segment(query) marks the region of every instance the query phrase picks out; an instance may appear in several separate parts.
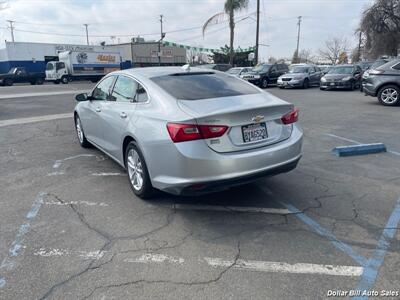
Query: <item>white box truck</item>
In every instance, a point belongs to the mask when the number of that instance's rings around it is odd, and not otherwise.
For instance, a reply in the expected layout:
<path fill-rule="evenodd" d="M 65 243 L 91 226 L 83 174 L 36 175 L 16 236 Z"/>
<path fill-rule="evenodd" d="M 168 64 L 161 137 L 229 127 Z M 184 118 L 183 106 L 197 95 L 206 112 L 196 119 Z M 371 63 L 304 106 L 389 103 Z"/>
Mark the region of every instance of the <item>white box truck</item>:
<path fill-rule="evenodd" d="M 46 64 L 46 81 L 51 81 L 57 84 L 60 83 L 66 84 L 70 81 L 75 80 L 90 80 L 93 82 L 97 82 L 102 77 L 108 73 L 116 70 L 120 70 L 121 66 L 121 57 L 119 52 L 104 52 L 76 51 L 67 51 L 58 53 L 59 61 L 51 61 Z"/>

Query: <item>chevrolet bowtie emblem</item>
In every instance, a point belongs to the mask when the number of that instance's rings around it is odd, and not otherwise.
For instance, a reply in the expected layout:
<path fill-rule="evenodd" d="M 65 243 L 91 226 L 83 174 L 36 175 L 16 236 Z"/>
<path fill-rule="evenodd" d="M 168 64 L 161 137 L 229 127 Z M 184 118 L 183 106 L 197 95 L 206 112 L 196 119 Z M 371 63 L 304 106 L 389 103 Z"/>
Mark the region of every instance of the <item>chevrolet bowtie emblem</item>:
<path fill-rule="evenodd" d="M 264 116 L 260 115 L 258 115 L 252 118 L 252 120 L 253 122 L 257 123 L 261 122 L 264 118 Z"/>

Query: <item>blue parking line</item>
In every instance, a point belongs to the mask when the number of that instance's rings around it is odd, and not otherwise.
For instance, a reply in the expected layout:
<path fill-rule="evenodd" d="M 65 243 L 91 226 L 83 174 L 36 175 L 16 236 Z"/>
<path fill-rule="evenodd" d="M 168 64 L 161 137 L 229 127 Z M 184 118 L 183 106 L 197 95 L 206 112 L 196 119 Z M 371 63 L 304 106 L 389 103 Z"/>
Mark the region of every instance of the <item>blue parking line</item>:
<path fill-rule="evenodd" d="M 355 300 L 362 299 L 368 299 L 368 296 L 363 295 L 364 291 L 368 291 L 372 289 L 376 281 L 381 265 L 383 264 L 385 255 L 390 245 L 390 240 L 395 236 L 400 220 L 400 198 L 399 198 L 393 211 L 383 231 L 378 243 L 377 247 L 372 256 L 364 267 L 364 270 L 356 289 L 357 291 L 361 291 L 361 295 L 351 298 Z"/>
<path fill-rule="evenodd" d="M 23 248 L 22 243 L 24 239 L 25 234 L 29 232 L 30 228 L 31 222 L 37 215 L 43 202 L 43 198 L 45 197 L 46 193 L 41 192 L 37 197 L 34 202 L 29 212 L 27 213 L 26 218 L 27 219 L 25 223 L 21 225 L 15 238 L 10 248 L 7 256 L 3 260 L 0 265 L 0 270 L 5 269 L 9 270 L 13 269 L 15 264 L 14 259 L 16 257 L 20 254 L 21 249 Z M 0 276 L 0 289 L 6 285 L 6 281 L 5 278 Z"/>
<path fill-rule="evenodd" d="M 343 252 L 352 258 L 357 263 L 362 266 L 366 265 L 367 261 L 366 258 L 360 255 L 354 251 L 352 247 L 345 243 L 338 240 L 333 233 L 332 233 L 313 220 L 304 213 L 299 210 L 290 204 L 285 203 L 283 202 L 279 202 L 283 205 L 298 218 L 303 222 L 309 226 L 316 232 L 320 235 L 327 238 L 334 246 L 334 247 Z"/>

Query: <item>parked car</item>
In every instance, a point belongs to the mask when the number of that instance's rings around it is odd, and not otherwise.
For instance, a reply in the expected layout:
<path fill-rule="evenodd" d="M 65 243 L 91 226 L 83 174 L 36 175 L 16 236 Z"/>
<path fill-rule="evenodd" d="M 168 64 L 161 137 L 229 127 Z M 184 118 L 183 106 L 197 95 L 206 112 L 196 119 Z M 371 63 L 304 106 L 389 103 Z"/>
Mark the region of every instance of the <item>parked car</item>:
<path fill-rule="evenodd" d="M 35 73 L 27 72 L 25 68 L 23 67 L 15 67 L 11 69 L 10 69 L 8 73 L 2 74 L 0 74 L 0 85 L 7 86 L 11 86 L 15 83 L 28 82 L 33 85 L 38 83 L 38 85 L 43 84 L 43 83 L 45 79 L 45 72 L 41 73 L 39 72 Z"/>
<path fill-rule="evenodd" d="M 376 96 L 381 104 L 388 106 L 394 106 L 400 104 L 400 59 L 396 59 L 389 62 L 376 68 L 369 70 L 368 76 L 363 79 L 363 90 L 366 95 Z"/>
<path fill-rule="evenodd" d="M 287 65 L 283 63 L 277 64 L 260 64 L 255 67 L 249 72 L 239 77 L 250 82 L 258 86 L 263 88 L 267 88 L 271 84 L 275 84 L 280 76 L 284 74 L 290 70 Z"/>
<path fill-rule="evenodd" d="M 320 85 L 320 90 L 335 89 L 346 89 L 353 90 L 360 87 L 361 81 L 361 77 L 362 71 L 360 66 L 354 65 L 338 65 L 333 67 L 321 78 Z"/>
<path fill-rule="evenodd" d="M 362 62 L 358 62 L 357 65 L 360 66 L 360 67 L 362 70 L 364 72 L 370 68 L 374 63 L 374 61 L 360 61 Z"/>
<path fill-rule="evenodd" d="M 302 137 L 303 133 L 297 122 L 298 110 L 292 105 L 237 78 L 220 72 L 206 71 L 200 68 L 160 67 L 148 67 L 112 72 L 104 77 L 89 94 L 80 94 L 76 96 L 77 103 L 74 114 L 77 136 L 82 147 L 95 146 L 107 154 L 127 170 L 130 184 L 136 196 L 145 198 L 151 196 L 154 188 L 174 194 L 196 194 L 221 190 L 231 186 L 245 183 L 261 177 L 287 172 L 295 168 L 301 156 Z"/>
<path fill-rule="evenodd" d="M 201 65 L 195 66 L 201 68 L 217 70 L 220 71 L 225 72 L 232 68 L 233 67 L 229 64 L 205 64 Z"/>
<path fill-rule="evenodd" d="M 243 75 L 252 70 L 252 68 L 250 67 L 235 67 L 230 69 L 226 72 L 231 75 L 233 75 L 239 77 L 242 75 Z"/>
<path fill-rule="evenodd" d="M 371 69 L 375 69 L 387 63 L 393 59 L 387 58 L 380 58 L 373 62 L 369 69 L 365 70 L 362 75 L 361 83 L 360 87 L 360 91 L 363 92 L 363 85 L 364 79 L 366 79 L 369 75 L 369 70 Z"/>
<path fill-rule="evenodd" d="M 319 85 L 322 74 L 321 70 L 317 67 L 313 65 L 303 64 L 295 64 L 290 66 L 289 72 L 279 77 L 277 81 L 278 88 L 293 87 L 298 87 L 307 88 L 313 85 Z"/>

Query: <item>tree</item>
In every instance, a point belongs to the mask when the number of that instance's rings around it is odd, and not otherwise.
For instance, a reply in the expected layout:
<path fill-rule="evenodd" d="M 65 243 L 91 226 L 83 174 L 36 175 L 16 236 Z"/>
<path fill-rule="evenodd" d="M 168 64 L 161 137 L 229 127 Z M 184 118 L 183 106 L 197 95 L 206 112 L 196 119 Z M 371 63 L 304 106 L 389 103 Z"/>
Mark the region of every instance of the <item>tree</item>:
<path fill-rule="evenodd" d="M 347 64 L 348 62 L 348 57 L 346 52 L 341 52 L 339 55 L 338 63 L 341 64 Z"/>
<path fill-rule="evenodd" d="M 325 43 L 325 48 L 319 50 L 319 55 L 324 59 L 329 60 L 332 64 L 336 64 L 338 62 L 340 54 L 347 51 L 348 49 L 348 43 L 346 39 L 344 38 L 332 38 L 334 39 L 327 40 Z"/>
<path fill-rule="evenodd" d="M 221 50 L 218 52 L 213 52 L 213 57 L 214 63 L 228 63 L 230 60 L 230 49 L 231 48 L 226 45 L 225 46 L 220 48 Z M 235 55 L 235 66 L 238 67 L 247 67 L 252 65 L 252 62 L 248 60 L 248 55 L 254 51 L 252 50 L 244 52 L 237 52 Z"/>
<path fill-rule="evenodd" d="M 229 63 L 233 66 L 234 50 L 233 46 L 234 42 L 234 29 L 235 25 L 234 16 L 235 12 L 239 11 L 243 9 L 247 8 L 249 0 L 226 0 L 224 6 L 224 12 L 218 13 L 213 16 L 207 20 L 203 26 L 202 30 L 204 35 L 205 31 L 212 25 L 220 23 L 223 18 L 227 15 L 229 19 L 230 35 L 229 60 Z"/>
<path fill-rule="evenodd" d="M 372 58 L 376 58 L 381 55 L 397 56 L 397 52 L 400 47 L 400 0 L 376 0 L 374 4 L 363 12 L 360 24 L 360 30 L 365 37 L 364 52 L 367 57 Z"/>
<path fill-rule="evenodd" d="M 303 49 L 299 52 L 298 59 L 300 63 L 309 63 L 311 60 L 311 50 L 307 49 Z"/>

